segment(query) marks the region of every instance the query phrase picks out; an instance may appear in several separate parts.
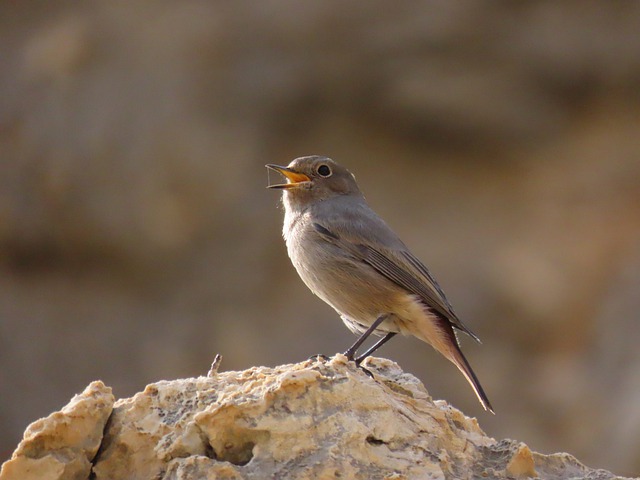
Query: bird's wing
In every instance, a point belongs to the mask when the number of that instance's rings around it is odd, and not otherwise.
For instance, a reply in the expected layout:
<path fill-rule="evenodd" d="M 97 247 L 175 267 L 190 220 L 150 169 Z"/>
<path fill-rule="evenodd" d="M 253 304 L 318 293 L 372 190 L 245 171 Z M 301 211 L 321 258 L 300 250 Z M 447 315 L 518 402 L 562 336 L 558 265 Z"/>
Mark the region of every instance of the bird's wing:
<path fill-rule="evenodd" d="M 313 223 L 314 228 L 325 240 L 338 246 L 369 265 L 381 274 L 401 287 L 421 298 L 425 304 L 437 314 L 446 319 L 456 328 L 466 333 L 479 342 L 479 338 L 457 317 L 439 285 L 422 262 L 418 259 L 400 242 L 397 243 L 403 248 L 389 248 L 378 243 L 364 244 L 356 240 L 349 232 L 332 230 L 319 223 Z"/>

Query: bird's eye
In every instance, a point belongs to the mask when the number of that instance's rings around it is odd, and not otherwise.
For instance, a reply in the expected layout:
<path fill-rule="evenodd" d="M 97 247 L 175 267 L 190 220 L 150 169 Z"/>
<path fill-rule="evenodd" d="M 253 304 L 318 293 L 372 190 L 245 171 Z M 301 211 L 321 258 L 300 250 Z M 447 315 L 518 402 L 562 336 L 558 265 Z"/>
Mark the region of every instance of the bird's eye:
<path fill-rule="evenodd" d="M 321 176 L 324 177 L 329 177 L 332 173 L 332 172 L 329 166 L 325 164 L 321 164 L 317 169 L 317 173 Z"/>

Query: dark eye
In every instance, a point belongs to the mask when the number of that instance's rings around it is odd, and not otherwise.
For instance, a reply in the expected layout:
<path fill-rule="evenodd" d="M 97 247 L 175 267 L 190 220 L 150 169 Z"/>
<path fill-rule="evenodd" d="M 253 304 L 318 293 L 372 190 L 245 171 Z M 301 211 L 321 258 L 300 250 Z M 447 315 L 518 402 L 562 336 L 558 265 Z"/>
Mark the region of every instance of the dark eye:
<path fill-rule="evenodd" d="M 329 166 L 325 164 L 321 164 L 317 169 L 317 173 L 321 176 L 324 177 L 328 177 L 332 174 L 331 170 Z"/>

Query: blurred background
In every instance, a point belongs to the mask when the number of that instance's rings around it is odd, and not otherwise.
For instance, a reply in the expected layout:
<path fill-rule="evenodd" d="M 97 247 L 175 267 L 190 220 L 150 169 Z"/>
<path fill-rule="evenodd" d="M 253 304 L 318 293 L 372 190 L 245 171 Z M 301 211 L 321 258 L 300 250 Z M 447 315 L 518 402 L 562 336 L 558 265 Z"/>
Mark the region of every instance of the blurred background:
<path fill-rule="evenodd" d="M 351 168 L 371 204 L 435 274 L 462 319 L 483 339 L 483 346 L 463 338 L 463 347 L 496 408 L 496 417 L 484 413 L 460 373 L 430 348 L 414 339 L 397 338 L 379 352 L 421 379 L 434 398 L 443 398 L 474 416 L 490 436 L 515 438 L 542 452 L 569 451 L 587 464 L 627 475 L 640 474 L 640 121 L 640 2 L 563 1 L 303 2 L 268 0 L 264 1 L 64 2 L 1 2 L 0 15 L 0 461 L 8 458 L 29 422 L 58 409 L 95 378 L 106 382 L 118 397 L 128 397 L 153 381 L 206 374 L 215 353 L 223 354 L 222 370 L 297 362 L 312 354 L 342 352 L 354 339 L 334 312 L 306 289 L 289 263 L 281 236 L 280 192 L 268 191 L 265 163 L 287 163 L 298 155 L 325 154 Z"/>

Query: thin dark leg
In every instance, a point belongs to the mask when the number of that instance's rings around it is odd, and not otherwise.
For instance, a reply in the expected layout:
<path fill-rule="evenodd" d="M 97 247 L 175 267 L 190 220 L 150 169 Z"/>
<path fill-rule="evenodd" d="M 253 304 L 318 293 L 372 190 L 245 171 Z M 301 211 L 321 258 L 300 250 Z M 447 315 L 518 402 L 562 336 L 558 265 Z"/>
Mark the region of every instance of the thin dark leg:
<path fill-rule="evenodd" d="M 362 361 L 373 353 L 397 334 L 397 332 L 389 332 L 382 338 L 371 347 L 364 353 L 355 359 L 355 364 L 359 366 Z"/>
<path fill-rule="evenodd" d="M 347 349 L 344 353 L 348 360 L 354 360 L 354 356 L 358 349 L 362 344 L 371 334 L 389 315 L 385 314 L 378 317 L 374 322 L 356 341 L 352 346 Z"/>

